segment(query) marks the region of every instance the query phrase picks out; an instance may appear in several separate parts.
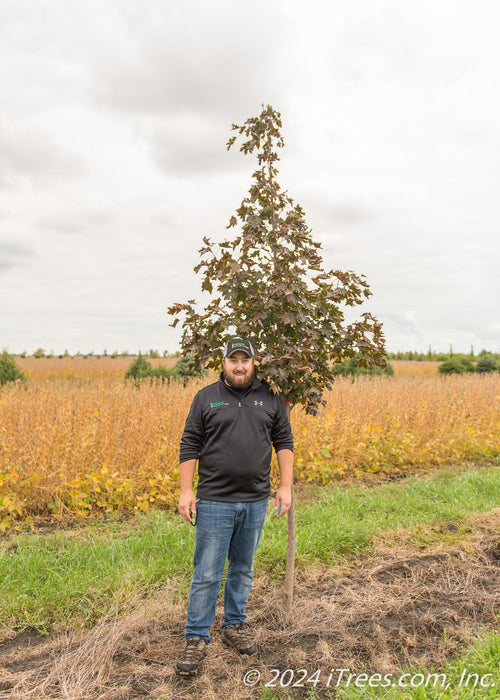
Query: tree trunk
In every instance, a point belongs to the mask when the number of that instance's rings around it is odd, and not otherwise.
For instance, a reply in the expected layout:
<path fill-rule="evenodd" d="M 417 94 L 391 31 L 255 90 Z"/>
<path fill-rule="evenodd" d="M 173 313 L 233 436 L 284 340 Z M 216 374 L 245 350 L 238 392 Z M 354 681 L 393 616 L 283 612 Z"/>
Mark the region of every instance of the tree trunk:
<path fill-rule="evenodd" d="M 295 501 L 293 485 L 293 477 L 292 479 L 291 489 L 292 493 L 292 501 L 291 506 L 288 512 L 288 530 L 287 551 L 286 570 L 284 582 L 284 594 L 285 604 L 288 612 L 291 612 L 293 606 L 294 590 L 295 568 L 296 529 L 295 524 Z M 285 402 L 286 411 L 290 420 L 291 407 L 291 403 Z"/>
<path fill-rule="evenodd" d="M 288 612 L 291 612 L 293 605 L 295 569 L 295 551 L 296 541 L 295 518 L 295 500 L 293 492 L 293 484 L 292 486 L 292 502 L 291 507 L 288 512 L 288 530 L 287 553 L 286 570 L 284 582 L 284 594 L 285 604 Z"/>

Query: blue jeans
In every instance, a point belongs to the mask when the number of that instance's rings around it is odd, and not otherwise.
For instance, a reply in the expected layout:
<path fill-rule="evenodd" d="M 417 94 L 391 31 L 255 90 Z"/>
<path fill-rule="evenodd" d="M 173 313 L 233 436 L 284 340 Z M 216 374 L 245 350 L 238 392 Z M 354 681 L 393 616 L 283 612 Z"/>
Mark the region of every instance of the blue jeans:
<path fill-rule="evenodd" d="M 224 590 L 224 616 L 222 626 L 227 627 L 246 622 L 245 610 L 253 580 L 253 558 L 259 542 L 266 514 L 268 498 L 256 502 L 236 503 L 198 499 L 196 507 L 196 545 L 194 557 L 194 569 L 189 596 L 185 634 L 187 638 L 198 635 L 208 643 L 210 639 L 209 630 L 215 617 L 216 605 L 226 559 L 228 557 L 228 565 Z"/>

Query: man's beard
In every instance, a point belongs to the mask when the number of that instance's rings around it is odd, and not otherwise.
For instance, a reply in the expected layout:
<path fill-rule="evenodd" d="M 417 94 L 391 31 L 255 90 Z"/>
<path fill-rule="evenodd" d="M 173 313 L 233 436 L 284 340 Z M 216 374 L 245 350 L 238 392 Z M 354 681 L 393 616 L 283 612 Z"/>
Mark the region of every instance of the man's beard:
<path fill-rule="evenodd" d="M 225 381 L 227 385 L 234 389 L 240 390 L 248 388 L 252 383 L 254 376 L 254 370 L 253 368 L 244 375 L 234 375 L 223 371 L 223 376 Z"/>

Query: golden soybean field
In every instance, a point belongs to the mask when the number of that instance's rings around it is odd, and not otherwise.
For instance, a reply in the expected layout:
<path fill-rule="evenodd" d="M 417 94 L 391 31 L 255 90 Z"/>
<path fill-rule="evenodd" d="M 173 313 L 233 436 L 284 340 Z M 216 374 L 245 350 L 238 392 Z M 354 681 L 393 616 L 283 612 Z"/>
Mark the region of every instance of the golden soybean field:
<path fill-rule="evenodd" d="M 154 506 L 174 508 L 178 497 L 178 447 L 183 427 L 194 393 L 215 377 L 193 380 L 185 387 L 180 383 L 143 380 L 139 386 L 122 378 L 130 359 L 117 365 L 117 360 L 92 358 L 85 366 L 83 359 L 27 360 L 24 367 L 30 379 L 26 384 L 13 383 L 0 387 L 0 532 L 33 515 L 84 515 L 97 512 L 144 510 Z M 292 424 L 295 440 L 295 481 L 324 484 L 360 472 L 402 473 L 411 468 L 470 461 L 496 463 L 500 458 L 500 374 L 439 376 L 434 363 L 394 363 L 395 376 L 351 379 L 338 378 L 327 398 L 327 404 L 317 417 L 306 416 L 300 408 L 292 410 Z"/>

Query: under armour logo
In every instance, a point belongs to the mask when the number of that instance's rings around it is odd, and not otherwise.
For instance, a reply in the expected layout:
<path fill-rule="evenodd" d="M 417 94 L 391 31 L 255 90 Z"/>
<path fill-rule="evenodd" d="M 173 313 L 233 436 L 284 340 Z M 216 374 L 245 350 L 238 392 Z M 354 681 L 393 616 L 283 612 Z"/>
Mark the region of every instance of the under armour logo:
<path fill-rule="evenodd" d="M 258 405 L 263 406 L 263 401 L 254 401 L 254 405 L 256 406 Z"/>

